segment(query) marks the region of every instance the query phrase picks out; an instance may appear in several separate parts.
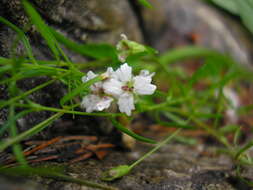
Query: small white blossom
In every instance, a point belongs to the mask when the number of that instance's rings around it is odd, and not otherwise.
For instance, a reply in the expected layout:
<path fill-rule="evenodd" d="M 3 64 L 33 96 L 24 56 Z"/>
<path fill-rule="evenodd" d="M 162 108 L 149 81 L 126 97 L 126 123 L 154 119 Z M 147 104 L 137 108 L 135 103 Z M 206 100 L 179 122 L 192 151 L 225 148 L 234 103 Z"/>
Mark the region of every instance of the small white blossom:
<path fill-rule="evenodd" d="M 134 102 L 134 96 L 132 94 L 128 93 L 123 93 L 119 98 L 118 103 L 120 112 L 125 113 L 129 116 L 131 115 L 131 111 L 135 109 Z"/>
<path fill-rule="evenodd" d="M 101 111 L 110 107 L 110 105 L 113 100 L 111 97 L 105 96 L 100 97 L 100 96 L 93 94 L 91 94 L 84 97 L 81 103 L 81 107 L 86 108 L 86 112 L 90 112 L 88 113 L 95 111 Z"/>
<path fill-rule="evenodd" d="M 130 116 L 131 115 L 131 111 L 135 109 L 134 102 L 134 95 L 148 95 L 153 94 L 156 88 L 156 86 L 152 84 L 151 83 L 153 74 L 148 74 L 150 73 L 146 70 L 142 70 L 138 76 L 133 77 L 132 72 L 132 68 L 126 63 L 116 70 L 114 74 L 112 74 L 110 79 L 106 80 L 103 84 L 103 88 L 105 92 L 106 93 L 111 95 L 118 99 L 119 110 L 124 113 L 125 113 Z"/>
<path fill-rule="evenodd" d="M 87 113 L 88 112 L 97 111 L 101 111 L 110 107 L 110 105 L 113 100 L 114 99 L 104 94 L 103 89 L 103 84 L 100 80 L 100 82 L 97 82 L 90 86 L 91 94 L 88 95 L 84 97 L 81 103 L 81 107 L 85 108 Z M 94 73 L 91 71 L 89 71 L 86 76 L 82 77 L 82 80 L 84 83 L 94 78 L 99 75 Z M 104 73 L 104 77 L 109 77 L 112 71 L 112 68 L 108 68 L 106 73 Z"/>
<path fill-rule="evenodd" d="M 223 93 L 225 97 L 229 102 L 228 101 L 229 105 L 229 106 L 226 111 L 226 115 L 231 123 L 237 123 L 239 119 L 238 117 L 237 110 L 240 105 L 240 98 L 239 98 L 237 93 L 232 89 L 227 87 L 226 86 L 223 90 Z"/>

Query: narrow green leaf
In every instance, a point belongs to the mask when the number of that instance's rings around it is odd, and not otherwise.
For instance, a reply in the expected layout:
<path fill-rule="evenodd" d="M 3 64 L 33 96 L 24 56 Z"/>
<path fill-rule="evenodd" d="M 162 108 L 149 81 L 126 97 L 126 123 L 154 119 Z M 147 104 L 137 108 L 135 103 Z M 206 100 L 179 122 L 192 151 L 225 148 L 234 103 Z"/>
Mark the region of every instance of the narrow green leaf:
<path fill-rule="evenodd" d="M 16 26 L 9 21 L 4 18 L 0 16 L 0 22 L 6 25 L 16 32 L 17 32 L 18 35 L 20 35 L 25 48 L 26 48 L 28 55 L 28 56 L 34 64 L 37 64 L 37 62 L 34 56 L 33 55 L 31 46 L 29 40 L 26 36 L 24 32 Z"/>
<path fill-rule="evenodd" d="M 49 29 L 57 40 L 68 48 L 75 52 L 85 56 L 87 56 L 98 59 L 105 58 L 110 58 L 114 60 L 117 59 L 116 49 L 112 46 L 107 44 L 80 44 L 73 41 L 67 38 L 52 28 Z"/>
<path fill-rule="evenodd" d="M 200 80 L 209 76 L 217 77 L 220 76 L 221 73 L 225 67 L 227 62 L 225 62 L 222 60 L 218 59 L 215 57 L 209 57 L 205 63 L 193 74 L 190 80 L 190 84 L 192 85 L 199 81 Z"/>
<path fill-rule="evenodd" d="M 4 151 L 7 147 L 8 147 L 25 139 L 26 138 L 33 136 L 33 135 L 38 133 L 44 129 L 51 123 L 55 120 L 62 116 L 63 114 L 65 114 L 60 112 L 55 114 L 49 118 L 38 124 L 32 128 L 28 130 L 24 131 L 26 132 L 21 133 L 16 136 L 12 138 L 8 139 L 0 144 L 0 152 Z"/>
<path fill-rule="evenodd" d="M 174 63 L 178 61 L 181 61 L 186 59 L 199 58 L 215 57 L 215 58 L 227 63 L 228 64 L 234 63 L 234 61 L 230 58 L 229 57 L 217 52 L 213 50 L 208 49 L 194 46 L 188 46 L 186 47 L 178 48 L 170 50 L 159 57 L 159 62 L 163 65 Z"/>
<path fill-rule="evenodd" d="M 56 43 L 57 45 L 57 43 L 54 37 L 51 33 L 48 26 L 47 25 L 43 20 L 41 17 L 31 4 L 26 0 L 22 0 L 23 5 L 25 9 L 25 10 L 29 16 L 29 17 L 31 21 L 36 27 L 38 31 L 43 37 L 46 41 L 49 47 L 53 53 L 57 60 L 59 60 L 59 53 Z"/>
<path fill-rule="evenodd" d="M 237 5 L 235 1 L 239 1 L 237 0 L 212 0 L 212 2 L 226 10 L 234 14 L 238 14 L 238 9 Z"/>
<path fill-rule="evenodd" d="M 20 167 L 15 167 L 11 168 L 0 168 L 0 172 L 1 174 L 19 176 L 31 176 L 33 177 L 37 175 L 43 177 L 52 178 L 57 180 L 71 182 L 71 183 L 75 183 L 89 187 L 97 189 L 108 190 L 117 190 L 116 188 L 106 185 L 100 184 L 93 182 L 81 179 L 70 177 L 72 176 L 65 175 L 59 172 L 53 168 L 42 168 Z"/>
<path fill-rule="evenodd" d="M 101 179 L 105 181 L 112 181 L 116 179 L 120 178 L 129 173 L 133 168 L 155 152 L 160 148 L 166 144 L 174 138 L 175 138 L 178 133 L 179 133 L 181 129 L 178 129 L 178 130 L 171 134 L 166 138 L 164 140 L 160 142 L 153 148 L 136 161 L 130 165 L 122 165 L 115 167 L 104 173 L 102 175 Z"/>
<path fill-rule="evenodd" d="M 253 140 L 252 140 L 249 142 L 238 151 L 235 156 L 235 159 L 238 159 L 242 154 L 248 150 L 253 147 Z"/>
<path fill-rule="evenodd" d="M 188 121 L 183 119 L 184 118 L 180 118 L 180 116 L 178 116 L 170 112 L 164 112 L 163 114 L 164 116 L 178 124 L 178 126 L 189 126 Z"/>
<path fill-rule="evenodd" d="M 18 119 L 23 117 L 27 114 L 33 111 L 31 110 L 25 110 L 23 111 L 22 111 L 16 114 L 13 119 L 15 121 Z M 6 130 L 10 125 L 11 123 L 9 119 L 8 121 L 7 121 L 1 126 L 0 131 L 0 138 Z"/>
<path fill-rule="evenodd" d="M 153 8 L 153 6 L 146 0 L 138 0 L 139 3 L 148 8 Z"/>
<path fill-rule="evenodd" d="M 116 119 L 112 117 L 110 118 L 112 123 L 116 128 L 124 133 L 125 133 L 130 136 L 140 141 L 147 142 L 147 143 L 156 144 L 156 141 L 152 140 L 153 139 L 146 138 L 135 133 L 125 127 L 117 121 L 116 120 Z"/>
<path fill-rule="evenodd" d="M 9 135 L 11 138 L 15 138 L 16 137 L 18 132 L 17 131 L 16 123 L 15 118 L 15 106 L 13 105 L 11 105 L 9 109 L 9 115 L 8 120 L 9 128 Z M 24 155 L 22 150 L 22 146 L 18 143 L 14 143 L 13 145 L 12 143 L 12 149 L 15 156 L 18 162 L 23 166 L 27 166 L 27 162 Z M 10 89 L 10 94 L 11 94 L 15 91 L 11 90 Z"/>
<path fill-rule="evenodd" d="M 9 71 L 12 69 L 12 65 L 4 65 L 6 66 L 1 66 L 0 69 L 0 75 Z"/>
<path fill-rule="evenodd" d="M 102 80 L 102 77 L 100 76 L 98 76 L 90 80 L 85 83 L 84 83 L 72 91 L 67 94 L 63 97 L 61 98 L 60 103 L 62 106 L 67 102 L 69 101 L 74 97 L 78 95 L 82 92 L 87 91 L 91 85 Z"/>
<path fill-rule="evenodd" d="M 252 34 L 253 32 L 253 13 L 252 15 L 253 9 L 253 1 L 251 0 L 234 0 L 238 8 L 239 14 L 242 19 L 242 20 L 245 25 L 251 32 Z"/>
<path fill-rule="evenodd" d="M 117 167 L 111 169 L 106 172 L 103 173 L 101 179 L 104 181 L 114 181 L 114 180 L 122 177 L 127 174 L 131 171 L 131 167 L 130 167 L 127 165 L 121 165 Z"/>
<path fill-rule="evenodd" d="M 223 134 L 231 133 L 234 132 L 239 128 L 240 130 L 240 126 L 236 125 L 227 125 L 223 127 L 218 130 Z"/>

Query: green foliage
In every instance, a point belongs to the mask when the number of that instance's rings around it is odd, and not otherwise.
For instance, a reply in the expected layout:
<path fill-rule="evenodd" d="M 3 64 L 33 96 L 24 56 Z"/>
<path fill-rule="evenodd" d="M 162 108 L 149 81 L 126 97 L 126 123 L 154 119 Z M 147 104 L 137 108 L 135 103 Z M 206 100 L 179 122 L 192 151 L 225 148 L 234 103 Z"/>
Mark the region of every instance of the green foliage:
<path fill-rule="evenodd" d="M 152 8 L 152 5 L 146 0 L 138 0 L 139 3 L 144 6 L 148 8 Z"/>
<path fill-rule="evenodd" d="M 20 165 L 26 166 L 27 164 L 22 152 L 21 141 L 34 135 L 43 130 L 60 117 L 65 114 L 81 115 L 85 117 L 93 116 L 100 117 L 106 117 L 110 119 L 115 128 L 136 139 L 147 143 L 156 144 L 156 147 L 139 160 L 129 166 L 120 166 L 110 172 L 106 179 L 111 180 L 121 177 L 128 173 L 133 167 L 155 151 L 174 136 L 177 141 L 188 144 L 197 144 L 196 139 L 179 136 L 175 133 L 162 143 L 157 144 L 154 140 L 138 135 L 122 124 L 118 118 L 132 119 L 121 113 L 98 112 L 92 113 L 76 110 L 80 105 L 81 98 L 89 92 L 91 85 L 104 79 L 99 76 L 85 83 L 80 82 L 85 73 L 81 71 L 90 68 L 103 69 L 109 66 L 115 66 L 119 64 L 118 56 L 119 52 L 110 44 L 81 44 L 74 42 L 48 26 L 35 9 L 28 1 L 22 0 L 24 7 L 31 20 L 30 24 L 35 26 L 36 30 L 47 43 L 54 56 L 51 60 L 39 60 L 33 56 L 32 49 L 25 32 L 0 16 L 0 22 L 6 25 L 16 32 L 17 36 L 13 46 L 13 52 L 10 58 L 0 57 L 0 84 L 8 87 L 9 99 L 0 101 L 0 109 L 4 108 L 8 109 L 9 117 L 0 129 L 1 138 L 5 132 L 9 132 L 9 138 L 0 141 L 0 152 L 12 147 L 14 154 Z M 146 113 L 155 122 L 166 127 L 172 127 L 184 130 L 194 130 L 201 129 L 213 137 L 226 148 L 228 153 L 240 164 L 253 164 L 253 160 L 248 159 L 247 152 L 253 145 L 251 141 L 242 146 L 238 142 L 241 132 L 240 127 L 236 125 L 223 126 L 221 120 L 225 118 L 223 113 L 228 107 L 229 103 L 223 93 L 223 89 L 232 84 L 240 90 L 240 85 L 242 80 L 253 81 L 252 72 L 239 66 L 228 56 L 215 51 L 200 47 L 191 46 L 169 50 L 161 55 L 157 55 L 153 49 L 129 40 L 127 44 L 133 50 L 126 60 L 133 68 L 133 72 L 138 72 L 144 68 L 156 73 L 155 80 L 158 89 L 154 95 L 139 99 L 134 114 Z M 50 85 L 56 81 L 65 85 L 68 90 L 61 99 L 59 107 L 48 107 L 33 102 L 28 96 Z M 48 111 L 54 113 L 51 117 L 21 133 L 17 133 L 16 121 L 30 112 Z M 217 4 L 219 1 L 221 5 L 237 14 L 241 15 L 248 27 L 251 28 L 251 21 L 249 12 L 252 6 L 251 0 L 240 1 L 236 7 L 239 12 L 235 12 L 232 4 L 221 4 L 221 1 L 215 0 Z M 49 80 L 24 92 L 16 85 L 20 80 L 40 76 L 48 76 Z M 59 46 L 63 45 L 70 50 L 93 59 L 89 62 L 83 63 L 73 63 Z M 15 45 L 19 42 L 23 43 L 27 53 L 22 57 L 17 57 L 15 53 Z M 191 73 L 187 71 L 189 60 L 198 62 L 199 66 Z M 241 114 L 246 114 L 253 109 L 252 104 L 236 110 Z M 229 133 L 234 133 L 234 142 L 229 142 L 225 136 Z M 151 5 L 146 1 L 138 1 L 148 7 Z M 240 13 L 243 9 L 245 13 Z"/>
<path fill-rule="evenodd" d="M 146 142 L 149 143 L 154 144 L 157 142 L 151 139 L 146 138 L 136 134 L 137 133 L 135 133 L 131 131 L 127 128 L 122 125 L 121 123 L 117 122 L 117 120 L 113 117 L 110 118 L 112 123 L 116 128 L 132 137 L 140 141 Z"/>
<path fill-rule="evenodd" d="M 93 182 L 81 179 L 76 178 L 66 175 L 62 174 L 63 172 L 61 168 L 56 168 L 52 167 L 48 168 L 43 168 L 21 167 L 15 167 L 11 168 L 0 168 L 0 173 L 2 174 L 16 176 L 30 176 L 35 177 L 33 176 L 38 176 L 56 179 L 56 180 L 69 182 L 78 184 L 92 188 L 94 188 L 104 190 L 117 190 L 116 188 L 106 185 L 100 184 Z"/>
<path fill-rule="evenodd" d="M 102 78 L 103 77 L 99 76 L 97 77 L 96 77 L 86 82 L 87 83 L 80 84 L 80 86 L 79 86 L 73 90 L 69 93 L 65 95 L 65 96 L 61 98 L 60 103 L 63 106 L 66 102 L 70 100 L 74 97 L 85 91 L 89 91 L 88 90 L 90 86 L 91 85 L 102 80 Z"/>
<path fill-rule="evenodd" d="M 32 23 L 36 26 L 36 28 L 38 31 L 43 37 L 46 41 L 49 47 L 53 53 L 57 60 L 59 60 L 60 54 L 60 53 L 58 49 L 56 41 L 54 37 L 50 31 L 48 27 L 42 19 L 41 17 L 33 7 L 27 0 L 22 0 L 22 2 L 24 6 L 25 10 L 29 16 L 29 19 L 30 17 Z"/>
<path fill-rule="evenodd" d="M 127 165 L 121 165 L 119 166 L 118 166 L 109 170 L 110 171 L 105 172 L 101 178 L 102 180 L 107 181 L 112 181 L 114 180 L 122 177 L 129 173 L 131 169 L 132 168 Z"/>
<path fill-rule="evenodd" d="M 227 10 L 234 14 L 238 14 L 239 10 L 238 12 L 238 8 L 234 0 L 212 0 L 214 3 Z"/>
<path fill-rule="evenodd" d="M 253 32 L 253 14 L 252 16 L 253 8 L 253 0 L 211 0 L 212 2 L 230 12 L 241 17 L 242 20 L 245 25 L 249 30 L 252 34 Z"/>
<path fill-rule="evenodd" d="M 31 47 L 28 39 L 23 31 L 4 18 L 0 16 L 0 23 L 2 23 L 6 25 L 16 32 L 17 33 L 19 38 L 21 38 L 21 39 L 29 57 L 34 64 L 37 64 L 36 60 L 33 55 Z"/>
<path fill-rule="evenodd" d="M 77 53 L 82 54 L 80 55 L 91 57 L 96 59 L 109 58 L 115 61 L 115 59 L 117 59 L 116 49 L 112 45 L 106 44 L 79 44 L 63 36 L 63 35 L 56 31 L 52 28 L 50 28 L 50 30 L 59 43 L 63 44 L 64 45 L 68 48 Z"/>
<path fill-rule="evenodd" d="M 103 173 L 101 179 L 105 181 L 112 181 L 122 177 L 125 175 L 127 175 L 135 166 L 139 164 L 145 159 L 149 157 L 149 156 L 155 152 L 160 148 L 171 141 L 180 131 L 180 129 L 170 135 L 162 141 L 159 143 L 153 148 L 148 152 L 145 154 L 139 159 L 130 165 L 120 165 L 109 170 Z"/>

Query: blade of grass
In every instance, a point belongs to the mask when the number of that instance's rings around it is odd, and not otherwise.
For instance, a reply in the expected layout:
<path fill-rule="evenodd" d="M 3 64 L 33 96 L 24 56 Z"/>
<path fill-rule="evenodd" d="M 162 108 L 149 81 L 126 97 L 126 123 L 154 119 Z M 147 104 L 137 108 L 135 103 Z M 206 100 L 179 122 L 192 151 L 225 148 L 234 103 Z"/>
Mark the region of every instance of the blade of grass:
<path fill-rule="evenodd" d="M 116 50 L 113 46 L 106 44 L 79 44 L 67 38 L 52 28 L 49 29 L 57 40 L 68 48 L 74 51 L 75 52 L 85 56 L 87 56 L 98 59 L 105 58 L 111 58 L 112 60 L 116 60 L 117 58 Z"/>
<path fill-rule="evenodd" d="M 51 33 L 48 26 L 47 25 L 43 20 L 41 17 L 32 5 L 26 0 L 22 0 L 22 3 L 27 14 L 28 14 L 31 21 L 36 27 L 38 31 L 43 37 L 46 41 L 49 47 L 53 53 L 57 60 L 60 60 L 60 55 L 58 49 L 56 45 L 56 41 L 54 37 Z"/>
<path fill-rule="evenodd" d="M 9 116 L 8 120 L 9 126 L 9 133 L 11 138 L 15 138 L 17 136 L 17 132 L 16 123 L 14 119 L 15 115 L 15 109 L 14 105 L 11 105 L 9 109 Z M 17 160 L 20 164 L 20 165 L 25 166 L 27 166 L 27 162 L 24 155 L 23 154 L 22 148 L 20 144 L 18 143 L 14 143 L 16 144 L 12 144 L 12 149 L 15 156 Z"/>
<path fill-rule="evenodd" d="M 0 102 L 0 108 L 2 108 L 9 105 L 14 103 L 14 102 L 19 100 L 38 90 L 43 88 L 51 84 L 57 80 L 55 79 L 51 79 L 53 80 L 50 80 L 40 85 L 39 85 L 32 89 L 27 91 L 20 95 L 12 98 L 6 101 Z"/>
<path fill-rule="evenodd" d="M 23 132 L 12 138 L 10 138 L 0 144 L 0 152 L 5 150 L 8 147 L 25 139 L 26 138 L 33 136 L 33 135 L 38 133 L 44 129 L 51 123 L 62 116 L 65 113 L 57 113 L 55 114 L 49 118 L 40 123 L 28 130 Z"/>
<path fill-rule="evenodd" d="M 252 140 L 249 142 L 239 150 L 238 151 L 235 155 L 235 159 L 237 160 L 240 156 L 248 150 L 253 147 L 253 140 Z"/>
<path fill-rule="evenodd" d="M 16 114 L 15 115 L 13 119 L 15 121 L 29 113 L 33 111 L 31 110 L 25 110 L 23 111 L 22 111 Z M 11 122 L 9 120 L 7 121 L 1 126 L 0 131 L 0 138 L 6 130 L 10 126 Z"/>
<path fill-rule="evenodd" d="M 132 164 L 130 166 L 131 169 L 137 165 L 141 162 L 146 158 L 153 154 L 155 152 L 160 148 L 166 144 L 170 141 L 175 137 L 177 136 L 177 134 L 182 130 L 180 129 L 177 130 L 173 133 L 171 134 L 164 140 L 157 144 L 152 150 L 147 153 L 142 157 L 138 160 Z"/>
<path fill-rule="evenodd" d="M 31 46 L 29 40 L 26 36 L 24 32 L 16 26 L 9 21 L 4 18 L 0 16 L 0 22 L 1 22 L 9 27 L 16 32 L 17 32 L 18 35 L 20 35 L 25 48 L 26 48 L 27 54 L 28 52 L 28 57 L 30 58 L 32 63 L 37 64 L 37 62 L 34 56 L 33 55 Z"/>
<path fill-rule="evenodd" d="M 180 129 L 179 129 L 173 133 L 174 134 L 169 135 L 166 139 L 159 143 L 153 148 L 148 152 L 145 154 L 139 159 L 132 164 L 130 165 L 120 165 L 111 169 L 110 170 L 103 173 L 101 179 L 105 181 L 113 181 L 122 177 L 126 175 L 138 164 L 151 155 L 160 148 L 166 144 L 174 138 L 180 131 Z"/>
<path fill-rule="evenodd" d="M 146 138 L 142 136 L 138 135 L 135 133 L 131 131 L 118 122 L 114 117 L 110 117 L 110 119 L 112 123 L 116 128 L 124 133 L 125 133 L 130 136 L 140 141 L 149 143 L 154 144 L 156 144 L 156 141 L 152 140 L 153 139 Z"/>
<path fill-rule="evenodd" d="M 146 0 L 138 0 L 139 3 L 148 8 L 153 8 L 153 6 Z"/>
<path fill-rule="evenodd" d="M 94 116 L 103 117 L 116 116 L 120 116 L 124 114 L 120 113 L 105 113 L 107 112 L 91 113 L 78 111 L 70 110 L 74 108 L 74 107 L 81 106 L 78 104 L 71 107 L 67 107 L 67 109 L 64 105 L 65 109 L 61 109 L 52 107 L 48 107 L 44 106 L 34 103 L 29 105 L 25 104 L 15 104 L 16 107 L 30 108 L 34 110 L 32 111 L 43 111 L 60 112 L 65 114 L 71 114 L 87 116 Z"/>
<path fill-rule="evenodd" d="M 175 62 L 180 61 L 187 59 L 196 58 L 215 57 L 215 58 L 223 61 L 229 64 L 234 64 L 235 62 L 230 58 L 226 56 L 215 51 L 204 48 L 193 46 L 190 46 L 186 47 L 174 49 L 173 49 L 165 53 L 160 56 L 159 61 L 162 65 L 170 64 Z"/>
<path fill-rule="evenodd" d="M 79 184 L 85 186 L 98 189 L 107 190 L 117 190 L 116 188 L 109 186 L 81 179 L 70 177 L 72 176 L 68 176 L 56 171 L 49 168 L 41 168 L 21 167 L 15 167 L 13 168 L 0 168 L 0 173 L 7 175 L 32 176 L 37 175 L 43 177 L 52 178 L 56 180 L 65 181 Z"/>
<path fill-rule="evenodd" d="M 102 80 L 103 78 L 100 76 L 98 76 L 90 80 L 85 83 L 84 83 L 80 86 L 75 89 L 67 94 L 62 98 L 61 98 L 60 103 L 63 107 L 63 105 L 74 97 L 81 93 L 81 92 L 85 92 L 83 91 L 88 90 L 91 85 Z"/>

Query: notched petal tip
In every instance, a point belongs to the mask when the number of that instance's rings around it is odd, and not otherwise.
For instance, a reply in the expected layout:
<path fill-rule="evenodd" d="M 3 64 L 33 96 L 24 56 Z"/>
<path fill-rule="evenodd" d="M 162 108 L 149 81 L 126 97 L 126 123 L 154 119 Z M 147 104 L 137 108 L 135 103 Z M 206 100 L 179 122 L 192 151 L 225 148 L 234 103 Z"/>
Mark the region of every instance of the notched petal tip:
<path fill-rule="evenodd" d="M 124 64 L 119 67 L 121 68 L 118 68 L 115 72 L 115 73 L 120 81 L 125 82 L 130 81 L 132 78 L 132 68 L 130 66 L 129 67 L 127 63 L 124 63 Z"/>
<path fill-rule="evenodd" d="M 98 75 L 94 73 L 95 72 L 89 71 L 86 75 L 82 77 L 82 82 L 84 83 L 96 77 Z"/>
<path fill-rule="evenodd" d="M 131 116 L 131 111 L 135 109 L 134 103 L 134 99 L 133 95 L 129 93 L 126 93 L 124 94 L 119 97 L 118 104 L 120 112 L 124 113 L 129 116 Z"/>
<path fill-rule="evenodd" d="M 81 103 L 81 107 L 86 109 L 86 112 L 91 113 L 89 112 L 97 111 L 101 111 L 110 107 L 110 105 L 113 100 L 111 97 L 106 96 L 102 97 L 102 98 L 96 95 L 92 94 L 84 97 Z"/>

